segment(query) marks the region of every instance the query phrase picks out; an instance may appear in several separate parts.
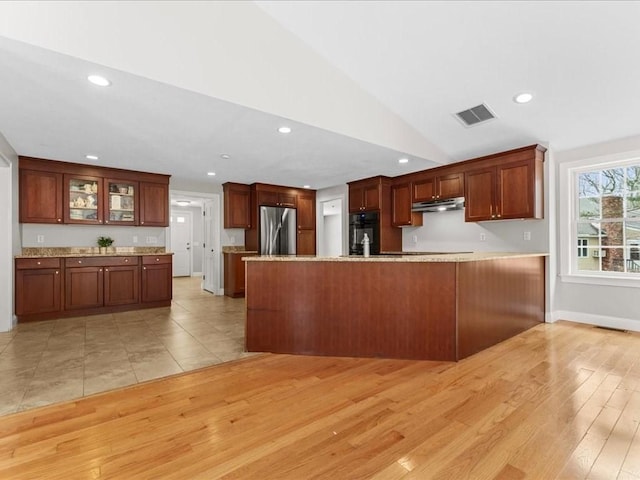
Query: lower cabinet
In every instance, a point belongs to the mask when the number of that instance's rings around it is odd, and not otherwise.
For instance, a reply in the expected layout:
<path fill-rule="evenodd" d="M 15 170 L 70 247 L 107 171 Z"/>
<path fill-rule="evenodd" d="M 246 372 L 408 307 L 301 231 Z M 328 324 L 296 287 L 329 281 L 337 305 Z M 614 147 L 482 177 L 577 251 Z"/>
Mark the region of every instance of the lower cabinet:
<path fill-rule="evenodd" d="M 245 262 L 241 260 L 244 257 L 257 255 L 257 253 L 237 252 L 226 252 L 223 254 L 224 260 L 224 295 L 236 298 L 245 296 Z"/>
<path fill-rule="evenodd" d="M 16 315 L 54 314 L 60 312 L 62 307 L 62 273 L 60 258 L 43 258 L 41 259 L 16 259 L 16 271 L 15 282 L 16 286 L 15 299 L 15 305 Z"/>
<path fill-rule="evenodd" d="M 135 256 L 125 257 L 96 257 L 68 258 L 65 262 L 65 310 L 94 308 L 108 306 L 134 304 L 139 302 L 139 258 Z"/>
<path fill-rule="evenodd" d="M 141 301 L 145 303 L 170 302 L 172 297 L 172 257 L 167 255 L 160 256 L 146 256 L 142 257 L 142 296 Z"/>
<path fill-rule="evenodd" d="M 15 260 L 15 312 L 19 321 L 49 319 L 163 306 L 170 306 L 172 297 L 172 255 L 132 255 L 130 256 L 98 256 L 59 258 L 50 257 L 36 258 L 20 258 Z"/>

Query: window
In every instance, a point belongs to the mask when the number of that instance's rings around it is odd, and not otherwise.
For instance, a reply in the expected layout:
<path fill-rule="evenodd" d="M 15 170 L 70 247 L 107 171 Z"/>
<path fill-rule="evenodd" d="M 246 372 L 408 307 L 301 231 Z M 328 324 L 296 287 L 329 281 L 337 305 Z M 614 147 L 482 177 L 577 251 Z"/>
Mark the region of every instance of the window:
<path fill-rule="evenodd" d="M 587 249 L 588 241 L 589 240 L 585 239 L 578 238 L 578 258 L 583 258 L 588 256 L 587 253 Z"/>
<path fill-rule="evenodd" d="M 618 276 L 640 276 L 640 159 L 633 163 L 606 164 L 605 168 L 574 170 L 574 211 L 573 234 L 578 246 L 577 257 L 573 263 L 576 273 L 602 274 Z"/>

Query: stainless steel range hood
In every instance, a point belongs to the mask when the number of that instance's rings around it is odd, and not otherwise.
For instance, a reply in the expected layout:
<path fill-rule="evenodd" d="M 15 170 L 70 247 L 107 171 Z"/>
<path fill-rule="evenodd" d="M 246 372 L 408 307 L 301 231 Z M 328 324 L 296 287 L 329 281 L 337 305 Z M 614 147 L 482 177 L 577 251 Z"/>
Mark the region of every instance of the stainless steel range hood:
<path fill-rule="evenodd" d="M 451 210 L 460 210 L 464 208 L 464 197 L 458 197 L 454 198 L 441 200 L 433 200 L 422 202 L 412 203 L 412 211 L 421 212 L 437 212 Z"/>

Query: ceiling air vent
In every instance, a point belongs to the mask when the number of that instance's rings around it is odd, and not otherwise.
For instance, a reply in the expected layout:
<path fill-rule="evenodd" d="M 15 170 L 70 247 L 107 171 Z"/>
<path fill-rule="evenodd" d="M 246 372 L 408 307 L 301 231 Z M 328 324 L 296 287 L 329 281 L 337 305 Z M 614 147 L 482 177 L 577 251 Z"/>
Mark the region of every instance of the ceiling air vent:
<path fill-rule="evenodd" d="M 473 126 L 478 124 L 495 118 L 495 116 L 484 103 L 479 105 L 471 108 L 457 113 L 455 114 L 457 118 L 463 122 L 465 126 Z"/>

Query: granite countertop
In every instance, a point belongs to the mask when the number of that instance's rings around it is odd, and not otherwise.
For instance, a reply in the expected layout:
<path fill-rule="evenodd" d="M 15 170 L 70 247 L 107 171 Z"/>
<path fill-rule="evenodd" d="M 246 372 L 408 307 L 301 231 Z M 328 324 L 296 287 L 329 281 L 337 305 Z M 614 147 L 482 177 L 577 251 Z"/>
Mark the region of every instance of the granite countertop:
<path fill-rule="evenodd" d="M 258 252 L 254 250 L 246 250 L 244 246 L 223 246 L 222 249 L 222 253 L 224 253 L 255 254 Z"/>
<path fill-rule="evenodd" d="M 362 256 L 325 257 L 309 256 L 257 256 L 247 257 L 243 260 L 250 261 L 307 261 L 342 262 L 449 262 L 465 262 L 511 258 L 532 257 L 547 256 L 549 253 L 529 253 L 507 252 L 466 252 L 462 253 L 405 254 L 389 255 L 373 255 L 366 258 Z"/>
<path fill-rule="evenodd" d="M 107 253 L 100 253 L 99 247 L 60 247 L 40 248 L 31 247 L 27 248 L 22 248 L 22 255 L 16 255 L 15 258 L 32 258 L 55 257 L 64 257 L 123 256 L 132 255 L 136 256 L 155 255 L 173 255 L 173 252 L 167 252 L 165 247 L 107 247 Z"/>

